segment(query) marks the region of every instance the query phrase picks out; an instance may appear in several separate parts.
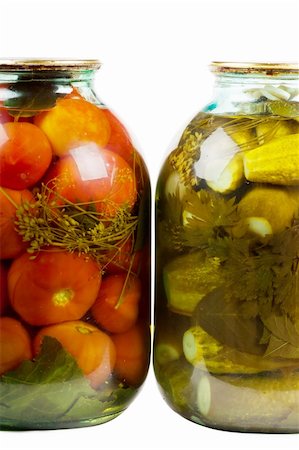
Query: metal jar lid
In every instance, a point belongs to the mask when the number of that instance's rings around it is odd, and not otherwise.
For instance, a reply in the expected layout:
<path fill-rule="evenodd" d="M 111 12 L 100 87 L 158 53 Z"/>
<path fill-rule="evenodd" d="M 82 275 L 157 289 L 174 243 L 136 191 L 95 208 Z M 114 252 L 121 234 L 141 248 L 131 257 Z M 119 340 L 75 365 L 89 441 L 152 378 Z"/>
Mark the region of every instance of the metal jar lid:
<path fill-rule="evenodd" d="M 0 59 L 0 72 L 6 72 L 47 71 L 57 71 L 61 72 L 65 71 L 69 71 L 96 70 L 100 68 L 101 64 L 99 60 L 93 59 L 80 60 L 56 59 Z"/>
<path fill-rule="evenodd" d="M 211 71 L 214 73 L 249 74 L 266 75 L 271 76 L 278 75 L 299 74 L 299 63 L 277 63 L 255 62 L 212 62 L 210 66 Z"/>

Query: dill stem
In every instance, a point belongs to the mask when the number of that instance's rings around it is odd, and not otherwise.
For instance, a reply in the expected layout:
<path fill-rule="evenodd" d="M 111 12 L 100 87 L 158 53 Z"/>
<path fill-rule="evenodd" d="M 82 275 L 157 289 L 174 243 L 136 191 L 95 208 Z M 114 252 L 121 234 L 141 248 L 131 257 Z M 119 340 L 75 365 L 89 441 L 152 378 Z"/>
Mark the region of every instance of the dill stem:
<path fill-rule="evenodd" d="M 1 187 L 0 186 L 0 191 L 10 202 L 16 209 L 20 206 L 18 205 L 17 205 L 8 193 Z"/>
<path fill-rule="evenodd" d="M 127 272 L 126 275 L 125 281 L 123 287 L 116 305 L 115 304 L 115 309 L 118 309 L 121 305 L 123 301 L 123 297 L 128 281 L 130 275 L 132 270 L 133 260 L 134 262 L 134 258 L 135 254 L 131 255 L 130 264 Z"/>

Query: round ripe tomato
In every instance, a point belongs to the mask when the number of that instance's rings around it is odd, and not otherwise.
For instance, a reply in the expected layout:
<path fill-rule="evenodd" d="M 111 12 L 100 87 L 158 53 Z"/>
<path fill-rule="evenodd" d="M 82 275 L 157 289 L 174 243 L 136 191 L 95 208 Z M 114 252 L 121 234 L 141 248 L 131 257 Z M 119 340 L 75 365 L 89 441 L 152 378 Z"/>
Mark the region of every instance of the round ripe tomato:
<path fill-rule="evenodd" d="M 118 275 L 110 275 L 103 279 L 99 294 L 92 308 L 92 314 L 96 322 L 103 328 L 112 333 L 122 333 L 130 329 L 136 322 L 138 315 L 138 306 L 141 296 L 141 284 L 139 279 L 135 275 L 120 274 Z"/>
<path fill-rule="evenodd" d="M 33 197 L 30 191 L 26 190 L 16 191 L 18 190 L 0 188 L 0 233 L 1 237 L 0 244 L 0 255 L 1 259 L 13 258 L 19 255 L 26 247 L 26 245 L 16 230 L 15 220 L 16 220 L 16 205 L 19 206 L 24 202 L 29 202 L 33 201 Z"/>
<path fill-rule="evenodd" d="M 0 375 L 17 367 L 21 362 L 32 358 L 31 343 L 29 335 L 27 331 L 19 321 L 15 319 L 7 317 L 1 317 L 0 320 Z"/>
<path fill-rule="evenodd" d="M 103 268 L 107 273 L 112 274 L 116 274 L 126 272 L 131 268 L 131 271 L 136 274 L 140 271 L 139 270 L 141 259 L 141 253 L 140 251 L 133 253 L 133 241 L 131 237 L 118 248 L 112 251 L 107 252 L 106 256 L 107 262 Z"/>
<path fill-rule="evenodd" d="M 106 144 L 106 148 L 116 153 L 125 159 L 128 163 L 132 164 L 133 160 L 134 148 L 128 133 L 124 126 L 122 124 L 117 118 L 111 111 L 107 109 L 103 109 L 103 113 L 104 112 L 109 122 L 111 130 L 111 134 L 108 143 Z"/>
<path fill-rule="evenodd" d="M 8 298 L 7 279 L 7 270 L 3 262 L 0 262 L 0 315 L 3 315 L 7 306 L 8 302 Z"/>
<path fill-rule="evenodd" d="M 129 385 L 137 386 L 141 384 L 145 377 L 147 372 L 148 366 L 149 342 L 149 332 L 139 324 L 137 324 L 125 333 L 117 334 L 112 336 L 112 339 L 115 345 L 116 351 L 116 355 L 115 372 L 118 377 Z"/>
<path fill-rule="evenodd" d="M 85 144 L 92 143 L 96 144 L 100 147 L 105 147 L 110 137 L 110 128 L 109 123 L 105 115 L 101 109 L 87 101 L 81 98 L 64 98 L 57 101 L 56 106 L 49 111 L 38 114 L 35 118 L 34 122 L 47 136 L 53 147 L 54 154 L 61 156 L 69 152 L 72 148 L 76 148 Z"/>
<path fill-rule="evenodd" d="M 8 285 L 10 302 L 15 311 L 28 323 L 32 325 L 45 325 L 63 322 L 69 320 L 76 320 L 82 317 L 92 305 L 96 299 L 101 282 L 101 272 L 97 263 L 91 259 L 87 259 L 85 256 L 74 253 L 54 251 L 45 252 L 41 251 L 34 259 L 30 259 L 30 254 L 24 254 L 12 263 L 8 275 Z"/>
<path fill-rule="evenodd" d="M 43 336 L 50 336 L 56 338 L 61 344 L 74 358 L 84 374 L 89 378 L 91 385 L 95 388 L 102 384 L 111 374 L 113 370 L 115 362 L 115 347 L 110 337 L 106 334 L 94 326 L 82 321 L 71 321 L 43 328 L 39 332 L 34 340 L 34 351 L 36 355 L 40 348 Z"/>
<path fill-rule="evenodd" d="M 32 124 L 24 122 L 25 123 L 12 122 L 0 126 L 0 185 L 6 187 L 13 189 L 24 189 L 35 184 L 43 176 L 50 164 L 52 157 L 52 151 L 48 140 L 38 127 Z"/>
<path fill-rule="evenodd" d="M 96 146 L 87 146 L 71 150 L 70 154 L 58 160 L 52 167 L 47 174 L 45 182 L 48 182 L 50 187 L 61 196 L 74 203 L 87 203 L 94 202 L 97 211 L 113 217 L 119 207 L 124 206 L 132 207 L 135 203 L 137 194 L 134 174 L 132 170 L 125 160 L 116 154 L 107 150 L 100 149 Z"/>

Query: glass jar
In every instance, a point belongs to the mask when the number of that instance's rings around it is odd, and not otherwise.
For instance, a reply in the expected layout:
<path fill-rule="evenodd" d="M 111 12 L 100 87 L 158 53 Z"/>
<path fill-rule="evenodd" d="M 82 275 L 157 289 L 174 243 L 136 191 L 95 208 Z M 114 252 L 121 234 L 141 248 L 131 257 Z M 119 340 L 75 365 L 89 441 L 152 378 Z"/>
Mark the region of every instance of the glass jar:
<path fill-rule="evenodd" d="M 94 73 L 100 66 L 98 61 L 24 61 L 0 61 L 0 168 L 1 296 L 0 339 L 0 423 L 3 428 L 22 429 L 53 429 L 85 426 L 103 423 L 119 415 L 133 399 L 146 376 L 149 362 L 150 258 L 150 187 L 146 166 L 123 125 L 99 99 L 93 89 Z"/>
<path fill-rule="evenodd" d="M 216 88 L 214 100 L 191 120 L 175 148 L 166 159 L 158 180 L 156 196 L 156 285 L 154 363 L 156 377 L 163 394 L 170 406 L 181 415 L 197 423 L 218 429 L 257 432 L 277 432 L 290 433 L 299 431 L 299 171 L 298 65 L 281 64 L 255 64 L 213 63 L 211 67 L 216 76 Z"/>

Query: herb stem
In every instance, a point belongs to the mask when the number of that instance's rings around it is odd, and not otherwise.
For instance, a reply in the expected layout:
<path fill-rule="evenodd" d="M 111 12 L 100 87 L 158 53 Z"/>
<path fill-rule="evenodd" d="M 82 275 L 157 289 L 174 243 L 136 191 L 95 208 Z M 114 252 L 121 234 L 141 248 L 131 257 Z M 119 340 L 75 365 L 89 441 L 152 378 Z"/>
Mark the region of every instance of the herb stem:
<path fill-rule="evenodd" d="M 20 206 L 16 204 L 12 198 L 6 191 L 6 190 L 1 187 L 0 186 L 0 191 L 9 201 L 16 209 Z"/>

